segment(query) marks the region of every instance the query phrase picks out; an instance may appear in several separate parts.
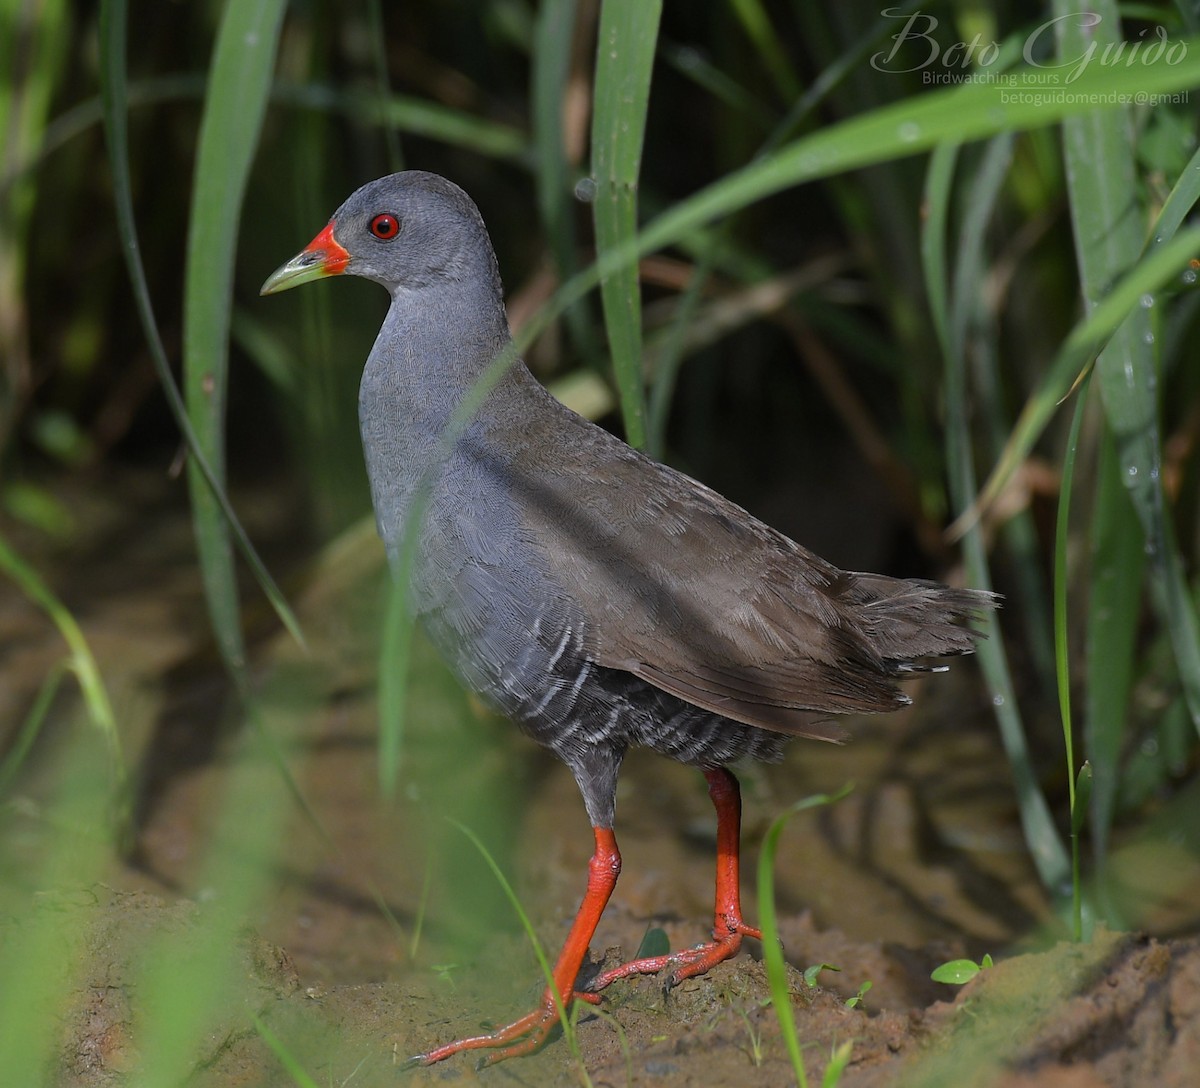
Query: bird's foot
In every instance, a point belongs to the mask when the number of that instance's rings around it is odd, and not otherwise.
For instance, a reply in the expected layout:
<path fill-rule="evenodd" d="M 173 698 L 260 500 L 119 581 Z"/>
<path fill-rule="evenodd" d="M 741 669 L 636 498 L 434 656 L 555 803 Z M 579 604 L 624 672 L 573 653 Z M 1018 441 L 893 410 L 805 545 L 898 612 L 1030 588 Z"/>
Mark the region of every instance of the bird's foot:
<path fill-rule="evenodd" d="M 761 931 L 744 923 L 739 917 L 722 921 L 712 940 L 688 949 L 662 955 L 637 959 L 602 972 L 589 981 L 586 988 L 587 992 L 575 995 L 585 998 L 596 993 L 617 980 L 643 974 L 653 974 L 670 969 L 664 988 L 670 989 L 686 979 L 704 974 L 717 964 L 733 957 L 739 952 L 744 935 L 761 940 Z"/>
<path fill-rule="evenodd" d="M 488 1034 L 460 1039 L 407 1059 L 403 1064 L 404 1069 L 432 1065 L 466 1050 L 485 1049 L 491 1051 L 479 1060 L 477 1067 L 482 1068 L 510 1058 L 528 1055 L 538 1050 L 546 1043 L 554 1029 L 562 1023 L 558 1002 L 548 990 L 540 1007 L 510 1024 Z M 564 1006 L 568 1008 L 571 1001 L 577 999 L 592 1004 L 599 1004 L 599 995 L 577 992 L 567 995 Z"/>

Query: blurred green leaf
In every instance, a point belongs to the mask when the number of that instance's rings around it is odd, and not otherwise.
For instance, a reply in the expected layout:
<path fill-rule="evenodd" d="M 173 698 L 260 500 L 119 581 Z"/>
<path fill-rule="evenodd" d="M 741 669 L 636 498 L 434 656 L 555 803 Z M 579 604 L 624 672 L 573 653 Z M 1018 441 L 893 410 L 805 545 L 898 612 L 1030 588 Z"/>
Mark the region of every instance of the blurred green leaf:
<path fill-rule="evenodd" d="M 285 626 L 302 645 L 303 639 L 296 620 L 246 535 L 231 506 L 220 479 L 201 448 L 173 375 L 154 313 L 134 219 L 129 150 L 126 61 L 127 57 L 127 0 L 102 0 L 100 15 L 100 78 L 106 135 L 109 146 L 118 229 L 139 318 L 169 409 L 190 450 L 192 471 L 200 472 L 255 576 Z"/>
<path fill-rule="evenodd" d="M 772 25 L 770 16 L 760 0 L 730 0 L 731 6 L 744 30 L 753 43 L 756 52 L 776 86 L 779 97 L 786 102 L 793 102 L 801 94 L 801 85 L 792 66 L 780 45 L 779 35 Z"/>
<path fill-rule="evenodd" d="M 120 805 L 125 802 L 126 773 L 117 723 L 104 681 L 90 647 L 77 620 L 52 591 L 37 571 L 0 536 L 0 573 L 12 580 L 25 595 L 37 605 L 55 625 L 68 648 L 68 667 L 74 674 L 81 688 L 90 719 L 104 740 L 110 754 L 112 771 Z"/>
<path fill-rule="evenodd" d="M 224 426 L 228 376 L 228 348 L 235 251 L 242 199 L 271 84 L 277 42 L 286 0 L 230 0 L 224 8 L 213 56 L 198 143 L 187 245 L 183 342 L 185 399 L 198 447 L 208 461 L 219 485 L 224 483 Z M 228 666 L 236 675 L 246 667 L 229 524 L 203 473 L 193 461 L 189 467 L 193 517 L 208 605 L 218 643 Z"/>
<path fill-rule="evenodd" d="M 606 255 L 628 253 L 633 249 L 638 229 L 638 186 L 654 56 L 662 0 L 603 0 L 600 19 L 592 135 L 592 176 L 596 187 L 593 207 L 598 258 L 603 265 Z M 610 351 L 620 397 L 627 441 L 637 449 L 646 446 L 645 399 L 642 359 L 641 287 L 635 255 L 612 263 L 599 279 Z"/>
<path fill-rule="evenodd" d="M 338 113 L 360 122 L 365 118 L 373 118 L 376 124 L 415 136 L 421 136 L 464 148 L 492 158 L 527 162 L 532 158 L 528 138 L 519 130 L 507 125 L 476 116 L 470 112 L 412 96 L 394 95 L 387 97 L 312 83 L 298 84 L 280 80 L 275 86 L 270 98 L 278 104 Z"/>
<path fill-rule="evenodd" d="M 81 430 L 73 417 L 64 411 L 52 410 L 34 415 L 30 427 L 32 440 L 49 456 L 68 464 L 80 464 L 92 454 L 92 445 L 87 435 Z"/>
<path fill-rule="evenodd" d="M 69 537 L 75 527 L 75 520 L 69 508 L 48 489 L 39 485 L 17 480 L 8 484 L 0 491 L 0 505 L 8 515 L 49 535 L 61 540 Z"/>

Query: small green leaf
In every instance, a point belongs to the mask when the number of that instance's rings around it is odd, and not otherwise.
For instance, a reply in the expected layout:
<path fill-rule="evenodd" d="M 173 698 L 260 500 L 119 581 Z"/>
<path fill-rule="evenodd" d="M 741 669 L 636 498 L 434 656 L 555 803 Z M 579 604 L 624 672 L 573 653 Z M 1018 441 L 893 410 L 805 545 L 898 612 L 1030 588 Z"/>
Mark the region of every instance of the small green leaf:
<path fill-rule="evenodd" d="M 670 950 L 670 943 L 667 933 L 661 927 L 651 927 L 646 932 L 639 946 L 635 959 L 649 958 L 668 954 Z"/>
<path fill-rule="evenodd" d="M 962 985 L 974 978 L 982 969 L 980 964 L 967 959 L 958 959 L 942 964 L 931 973 L 931 980 L 952 985 Z"/>
<path fill-rule="evenodd" d="M 806 984 L 810 987 L 815 987 L 817 984 L 817 979 L 821 971 L 828 970 L 836 972 L 840 972 L 840 968 L 834 965 L 826 963 L 810 965 L 803 973 L 803 977 Z"/>
<path fill-rule="evenodd" d="M 17 480 L 0 490 L 0 508 L 11 517 L 48 535 L 65 541 L 75 528 L 75 521 L 70 509 L 48 490 L 38 485 Z"/>
<path fill-rule="evenodd" d="M 849 998 L 846 1002 L 847 1008 L 855 1008 L 860 1004 L 865 994 L 872 988 L 873 984 L 869 979 L 861 984 L 857 993 L 854 997 Z"/>
<path fill-rule="evenodd" d="M 94 453 L 92 442 L 70 415 L 63 411 L 49 410 L 35 415 L 30 422 L 30 437 L 43 452 L 66 465 L 78 466 Z"/>

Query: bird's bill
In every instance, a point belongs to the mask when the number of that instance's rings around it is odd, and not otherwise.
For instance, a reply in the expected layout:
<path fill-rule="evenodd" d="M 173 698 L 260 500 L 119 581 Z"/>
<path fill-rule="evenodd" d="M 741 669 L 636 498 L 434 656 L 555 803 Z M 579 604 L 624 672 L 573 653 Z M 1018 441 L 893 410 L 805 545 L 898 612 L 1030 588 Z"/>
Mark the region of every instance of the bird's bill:
<path fill-rule="evenodd" d="M 261 296 L 276 293 L 320 278 L 343 273 L 350 259 L 349 253 L 334 239 L 332 220 L 301 252 L 277 269 L 264 283 L 260 291 Z"/>

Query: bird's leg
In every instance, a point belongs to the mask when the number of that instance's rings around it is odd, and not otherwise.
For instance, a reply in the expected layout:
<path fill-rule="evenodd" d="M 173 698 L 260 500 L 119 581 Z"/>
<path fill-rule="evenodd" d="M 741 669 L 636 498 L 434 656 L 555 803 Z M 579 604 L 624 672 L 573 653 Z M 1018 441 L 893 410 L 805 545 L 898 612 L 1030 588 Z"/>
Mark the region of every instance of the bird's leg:
<path fill-rule="evenodd" d="M 497 1048 L 480 1063 L 489 1065 L 507 1058 L 529 1054 L 542 1046 L 555 1026 L 560 1023 L 560 1010 L 566 1010 L 575 998 L 594 1004 L 600 1000 L 593 994 L 576 992 L 575 983 L 592 938 L 620 873 L 621 859 L 612 828 L 594 827 L 596 849 L 589 862 L 587 890 L 552 972 L 553 984 L 547 987 L 538 1008 L 514 1022 L 489 1034 L 466 1038 L 440 1046 L 410 1059 L 405 1065 L 430 1065 L 465 1050 Z"/>
<path fill-rule="evenodd" d="M 727 768 L 715 768 L 704 771 L 718 819 L 715 894 L 714 939 L 717 943 L 733 940 L 733 947 L 728 956 L 735 954 L 740 946 L 742 935 L 762 941 L 762 931 L 746 924 L 742 916 L 740 898 L 740 841 L 741 803 L 739 782 Z M 689 971 L 678 978 L 690 977 L 704 971 Z M 713 960 L 703 970 L 722 960 L 726 956 Z"/>
<path fill-rule="evenodd" d="M 741 806 L 739 784 L 733 774 L 724 767 L 703 770 L 709 785 L 709 793 L 717 813 L 717 851 L 713 940 L 682 951 L 634 960 L 601 973 L 588 986 L 589 992 L 596 992 L 618 979 L 670 969 L 666 987 L 671 987 L 688 978 L 703 974 L 717 964 L 738 954 L 743 935 L 761 940 L 761 932 L 745 923 L 741 911 L 739 881 L 739 861 Z"/>

